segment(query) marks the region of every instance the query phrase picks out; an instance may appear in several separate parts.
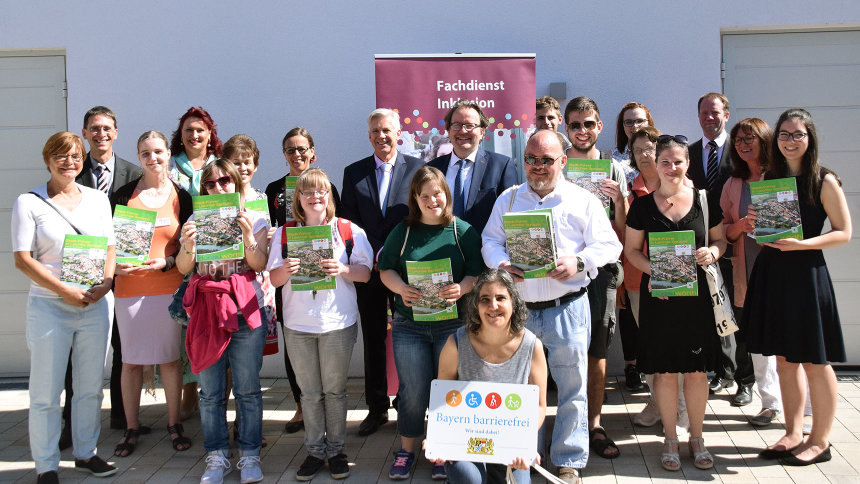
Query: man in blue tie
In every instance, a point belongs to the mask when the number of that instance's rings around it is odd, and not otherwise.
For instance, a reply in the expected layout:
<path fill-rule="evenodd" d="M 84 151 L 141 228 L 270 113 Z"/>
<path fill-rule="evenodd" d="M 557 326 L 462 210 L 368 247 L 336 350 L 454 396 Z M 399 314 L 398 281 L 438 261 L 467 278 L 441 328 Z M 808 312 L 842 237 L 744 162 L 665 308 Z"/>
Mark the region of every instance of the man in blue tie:
<path fill-rule="evenodd" d="M 380 251 L 389 233 L 408 213 L 409 186 L 414 173 L 424 164 L 422 160 L 399 153 L 396 148 L 401 129 L 398 113 L 390 109 L 376 109 L 368 116 L 368 133 L 374 154 L 349 165 L 344 169 L 342 196 L 342 216 L 352 221 L 364 229 L 375 254 Z M 381 282 L 375 265 L 368 283 L 356 283 L 356 288 L 363 340 L 366 400 L 369 408 L 369 414 L 359 426 L 359 435 L 364 436 L 372 434 L 388 420 L 388 403 L 385 342 L 387 334 L 387 303 L 392 294 Z"/>
<path fill-rule="evenodd" d="M 479 144 L 484 137 L 489 121 L 476 101 L 461 99 L 450 109 L 445 118 L 446 129 L 453 147 L 452 153 L 439 157 L 427 163 L 446 174 L 446 178 L 452 193 L 454 215 L 464 220 L 481 232 L 486 224 L 496 199 L 501 192 L 518 183 L 518 177 L 515 164 L 510 157 L 483 150 Z"/>

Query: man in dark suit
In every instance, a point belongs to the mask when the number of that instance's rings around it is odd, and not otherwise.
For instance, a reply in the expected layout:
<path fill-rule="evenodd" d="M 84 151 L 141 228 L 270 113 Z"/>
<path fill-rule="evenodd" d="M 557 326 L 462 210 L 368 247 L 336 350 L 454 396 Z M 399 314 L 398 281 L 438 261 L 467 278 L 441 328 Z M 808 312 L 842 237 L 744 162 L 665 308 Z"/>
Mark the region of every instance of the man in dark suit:
<path fill-rule="evenodd" d="M 352 221 L 364 229 L 375 254 L 380 250 L 390 232 L 408 213 L 409 187 L 413 175 L 424 163 L 420 159 L 398 153 L 396 149 L 401 130 L 399 116 L 395 111 L 388 109 L 375 109 L 368 117 L 369 139 L 374 151 L 373 155 L 351 164 L 345 168 L 341 196 L 342 216 Z M 359 426 L 359 435 L 364 436 L 374 433 L 380 426 L 388 421 L 389 401 L 387 391 L 386 352 L 387 318 L 386 305 L 392 294 L 381 282 L 378 271 L 374 268 L 369 282 L 356 284 L 357 295 L 363 338 L 366 400 L 369 408 L 369 414 Z"/>
<path fill-rule="evenodd" d="M 688 173 L 697 189 L 705 189 L 709 199 L 720 199 L 723 186 L 731 175 L 733 166 L 729 151 L 728 136 L 726 128 L 730 113 L 729 100 L 721 93 L 709 92 L 698 99 L 698 115 L 703 137 L 689 146 L 690 166 Z M 734 372 L 737 368 L 735 356 L 737 347 L 734 334 L 721 338 L 722 348 L 719 368 L 709 384 L 710 393 L 717 393 L 723 389 L 733 387 L 736 376 Z M 718 261 L 729 295 L 733 298 L 731 254 L 729 248 L 726 254 Z M 738 393 L 748 393 L 751 401 L 751 387 L 754 382 L 754 375 L 746 375 L 743 382 L 739 385 Z"/>
<path fill-rule="evenodd" d="M 446 128 L 453 147 L 452 153 L 438 157 L 428 163 L 445 174 L 453 199 L 453 214 L 471 224 L 480 233 L 486 224 L 496 199 L 504 190 L 518 183 L 518 177 L 515 164 L 510 157 L 484 150 L 479 147 L 489 122 L 476 101 L 461 99 L 450 109 L 445 118 Z"/>
<path fill-rule="evenodd" d="M 76 177 L 76 182 L 84 186 L 99 189 L 110 197 L 115 190 L 142 176 L 141 168 L 122 159 L 113 152 L 112 146 L 118 134 L 115 114 L 110 108 L 103 106 L 96 106 L 87 111 L 84 117 L 82 135 L 89 145 L 90 150 L 83 164 L 82 172 Z M 111 343 L 113 350 L 113 356 L 110 383 L 111 413 L 110 425 L 112 429 L 126 429 L 126 422 L 122 400 L 121 383 L 122 362 L 120 340 L 115 320 L 112 329 Z M 72 397 L 71 360 L 70 354 L 65 383 L 66 397 L 63 413 L 64 427 L 59 443 L 60 450 L 71 446 L 71 401 Z"/>

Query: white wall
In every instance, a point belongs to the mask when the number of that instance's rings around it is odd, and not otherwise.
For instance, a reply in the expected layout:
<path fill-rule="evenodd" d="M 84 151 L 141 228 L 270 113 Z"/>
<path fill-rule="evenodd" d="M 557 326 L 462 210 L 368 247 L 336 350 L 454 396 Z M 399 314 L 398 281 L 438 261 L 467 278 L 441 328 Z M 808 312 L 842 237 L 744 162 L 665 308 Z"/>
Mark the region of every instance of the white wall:
<path fill-rule="evenodd" d="M 699 135 L 695 114 L 695 99 L 708 90 L 720 91 L 720 27 L 860 22 L 860 2 L 824 0 L 814 2 L 794 0 L 752 2 L 736 0 L 706 3 L 681 1 L 593 1 L 473 2 L 380 0 L 372 3 L 337 0 L 317 2 L 255 2 L 244 5 L 221 0 L 199 3 L 156 0 L 144 3 L 31 1 L 0 0 L 0 49 L 65 48 L 67 55 L 69 128 L 78 131 L 85 109 L 100 103 L 111 107 L 118 113 L 120 135 L 115 149 L 125 158 L 134 159 L 134 141 L 143 130 L 158 129 L 170 135 L 180 115 L 191 105 L 202 105 L 214 115 L 223 140 L 240 131 L 257 139 L 262 153 L 258 187 L 284 173 L 279 141 L 287 129 L 301 123 L 314 135 L 321 164 L 339 185 L 344 165 L 370 153 L 363 119 L 375 105 L 373 54 L 380 53 L 473 52 L 537 52 L 537 95 L 547 94 L 550 82 L 567 81 L 569 98 L 584 94 L 596 99 L 608 124 L 598 146 L 606 150 L 613 144 L 615 114 L 625 102 L 636 99 L 650 107 L 659 127 L 666 132 Z M 2 164 L 19 162 L 0 158 Z"/>

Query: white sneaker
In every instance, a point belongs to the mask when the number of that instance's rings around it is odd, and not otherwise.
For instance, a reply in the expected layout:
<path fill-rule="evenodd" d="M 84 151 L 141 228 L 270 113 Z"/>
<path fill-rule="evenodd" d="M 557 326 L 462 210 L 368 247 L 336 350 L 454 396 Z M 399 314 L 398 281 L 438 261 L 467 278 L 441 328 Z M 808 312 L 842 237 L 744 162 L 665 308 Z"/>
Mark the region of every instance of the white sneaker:
<path fill-rule="evenodd" d="M 652 396 L 649 400 L 645 408 L 638 414 L 633 417 L 633 423 L 638 426 L 649 427 L 658 423 L 661 419 L 656 402 Z"/>
<path fill-rule="evenodd" d="M 260 459 L 259 455 L 245 455 L 243 454 L 238 461 L 236 468 L 241 470 L 241 477 L 240 482 L 243 484 L 257 483 L 263 480 L 263 474 L 260 465 Z"/>
<path fill-rule="evenodd" d="M 230 473 L 231 469 L 231 465 L 229 460 L 222 451 L 216 450 L 207 453 L 205 460 L 207 466 L 200 480 L 200 484 L 222 484 L 224 476 Z"/>

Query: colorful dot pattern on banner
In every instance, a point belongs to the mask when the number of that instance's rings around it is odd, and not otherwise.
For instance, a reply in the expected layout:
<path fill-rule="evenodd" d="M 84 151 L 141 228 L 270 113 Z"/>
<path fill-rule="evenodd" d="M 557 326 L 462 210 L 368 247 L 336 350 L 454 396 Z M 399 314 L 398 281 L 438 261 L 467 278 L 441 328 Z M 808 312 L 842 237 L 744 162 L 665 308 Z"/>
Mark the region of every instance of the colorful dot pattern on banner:
<path fill-rule="evenodd" d="M 437 124 L 442 128 L 446 127 L 444 119 L 440 119 L 435 123 L 420 116 L 421 112 L 419 109 L 412 109 L 411 116 L 402 117 L 402 123 L 410 128 L 410 131 L 421 129 L 429 129 L 431 125 Z M 528 121 L 529 113 L 524 113 L 520 115 L 520 119 L 516 119 L 514 113 L 504 113 L 504 120 L 512 121 L 513 127 L 520 127 L 524 121 Z M 497 122 L 496 117 L 488 117 L 489 125 L 486 130 L 491 131 L 506 130 L 505 123 Z M 438 129 L 434 127 L 430 130 L 434 134 L 445 133 L 444 129 Z M 492 139 L 488 133 L 484 139 L 488 140 Z M 400 109 L 393 109 L 393 111 L 400 113 Z M 511 134 L 512 139 L 516 137 L 512 132 Z M 512 129 L 509 123 L 507 129 Z M 505 136 L 499 132 L 498 136 Z"/>

